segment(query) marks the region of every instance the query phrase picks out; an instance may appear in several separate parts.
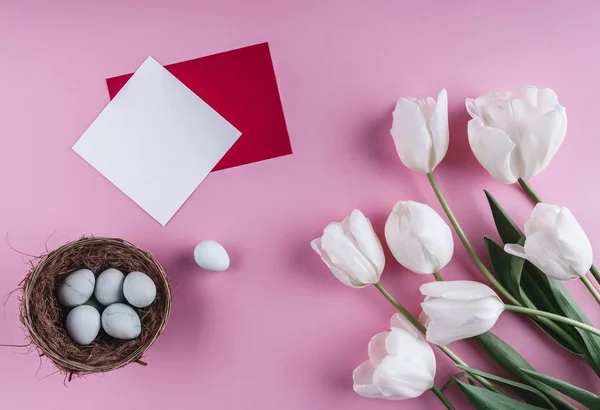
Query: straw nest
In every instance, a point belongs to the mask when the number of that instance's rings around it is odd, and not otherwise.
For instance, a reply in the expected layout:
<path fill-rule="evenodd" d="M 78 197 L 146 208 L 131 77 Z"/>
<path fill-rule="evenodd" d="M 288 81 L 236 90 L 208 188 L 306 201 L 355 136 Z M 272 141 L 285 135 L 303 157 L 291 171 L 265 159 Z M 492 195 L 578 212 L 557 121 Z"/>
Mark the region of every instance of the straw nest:
<path fill-rule="evenodd" d="M 71 379 L 72 375 L 79 375 L 111 371 L 135 362 L 145 365 L 140 359 L 162 333 L 169 316 L 171 304 L 171 292 L 167 277 L 163 269 L 153 256 L 122 239 L 98 237 L 91 237 L 77 240 L 64 245 L 42 257 L 24 279 L 20 313 L 21 320 L 33 345 Z M 142 331 L 140 337 L 133 340 L 120 340 L 112 338 L 102 331 L 92 344 L 85 346 L 77 345 L 68 335 L 65 329 L 65 319 L 69 309 L 59 306 L 56 297 L 56 291 L 66 275 L 80 268 L 88 268 L 97 276 L 105 269 L 116 268 L 125 273 L 133 271 L 142 271 L 152 278 L 157 288 L 156 300 L 147 308 L 137 309 L 142 322 Z"/>

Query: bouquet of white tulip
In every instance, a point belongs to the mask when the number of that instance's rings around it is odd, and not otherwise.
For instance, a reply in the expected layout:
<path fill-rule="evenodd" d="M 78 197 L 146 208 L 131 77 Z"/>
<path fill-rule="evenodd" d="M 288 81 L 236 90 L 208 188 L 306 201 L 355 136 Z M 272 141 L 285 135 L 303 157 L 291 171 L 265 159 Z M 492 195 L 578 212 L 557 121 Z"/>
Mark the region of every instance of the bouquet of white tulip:
<path fill-rule="evenodd" d="M 600 409 L 600 396 L 538 372 L 517 352 L 490 331 L 504 310 L 522 314 L 534 321 L 542 331 L 600 375 L 600 334 L 559 281 L 579 278 L 600 304 L 600 295 L 586 275 L 588 270 L 600 284 L 600 273 L 592 263 L 592 248 L 581 226 L 567 208 L 543 203 L 527 181 L 547 167 L 565 138 L 567 117 L 553 90 L 528 86 L 511 92 L 497 92 L 465 102 L 472 119 L 468 125 L 469 142 L 476 158 L 495 179 L 505 183 L 517 182 L 536 204 L 522 232 L 490 194 L 485 192 L 503 246 L 485 237 L 487 253 L 492 270 L 488 269 L 475 251 L 445 199 L 433 173 L 446 154 L 449 141 L 447 92 L 442 89 L 437 100 L 400 98 L 393 114 L 392 136 L 402 163 L 413 170 L 425 173 L 451 225 L 476 266 L 491 286 L 471 281 L 443 281 L 441 271 L 452 257 L 454 246 L 451 229 L 429 205 L 409 201 L 399 201 L 391 212 L 385 225 L 385 239 L 395 259 L 407 269 L 420 274 L 431 274 L 435 280 L 420 286 L 424 299 L 418 320 L 384 288 L 380 281 L 385 265 L 383 248 L 368 219 L 358 209 L 341 222 L 329 224 L 312 246 L 332 272 L 342 283 L 357 288 L 374 285 L 400 313 L 392 317 L 391 330 L 374 336 L 368 346 L 369 358 L 354 371 L 354 390 L 363 397 L 396 400 L 416 398 L 430 389 L 447 409 L 455 409 L 442 391 L 455 383 L 477 410 L 536 409 L 569 410 L 577 409 L 564 395 L 590 409 Z M 446 346 L 454 341 L 473 338 L 491 358 L 511 375 L 510 379 L 472 368 Z M 435 345 L 461 370 L 440 389 L 434 383 L 436 361 L 430 344 Z"/>

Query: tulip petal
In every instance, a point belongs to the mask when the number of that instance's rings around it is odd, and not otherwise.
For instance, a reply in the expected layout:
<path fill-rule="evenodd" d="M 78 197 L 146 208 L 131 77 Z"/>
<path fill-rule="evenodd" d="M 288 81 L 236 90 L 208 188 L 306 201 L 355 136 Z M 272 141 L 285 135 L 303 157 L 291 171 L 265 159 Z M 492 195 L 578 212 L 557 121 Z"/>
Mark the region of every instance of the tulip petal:
<path fill-rule="evenodd" d="M 454 247 L 451 230 L 441 217 L 428 205 L 410 201 L 399 201 L 394 207 L 386 222 L 385 229 L 385 238 L 392 253 L 400 264 L 414 272 L 422 274 L 430 274 L 443 268 L 451 259 Z"/>
<path fill-rule="evenodd" d="M 426 336 L 427 341 L 436 345 L 443 346 L 447 345 L 455 341 L 466 339 L 482 334 L 490 330 L 496 322 L 497 318 L 494 320 L 476 322 L 457 327 L 449 326 L 444 325 L 442 322 L 432 321 L 427 329 Z"/>
<path fill-rule="evenodd" d="M 535 135 L 530 130 L 531 124 L 535 121 L 538 116 L 537 109 L 522 99 L 514 99 L 506 102 L 511 113 L 511 123 L 504 128 L 502 128 L 507 134 L 516 147 L 511 158 L 511 168 L 515 177 L 527 179 L 534 174 L 541 160 L 540 155 L 540 150 L 536 149 L 539 142 Z"/>
<path fill-rule="evenodd" d="M 452 232 L 449 227 L 437 212 L 427 205 L 411 201 L 407 201 L 410 210 L 412 230 L 418 238 L 418 242 L 422 245 L 422 251 L 420 252 L 423 256 L 425 264 L 430 266 L 427 270 L 419 273 L 432 273 L 441 270 L 452 258 L 454 247 Z"/>
<path fill-rule="evenodd" d="M 527 254 L 524 247 L 520 245 L 516 244 L 506 244 L 504 248 L 505 252 L 511 255 L 516 256 L 529 261 L 537 266 L 540 262 L 538 258 L 532 255 Z"/>
<path fill-rule="evenodd" d="M 418 104 L 413 100 L 402 98 L 398 100 L 395 110 L 393 113 L 393 122 L 391 132 L 398 154 L 403 164 L 410 169 L 427 173 L 431 171 L 430 166 L 430 154 L 432 146 L 431 136 L 427 127 L 426 120 Z"/>
<path fill-rule="evenodd" d="M 447 153 L 449 142 L 448 106 L 448 99 L 446 89 L 442 89 L 439 93 L 435 105 L 429 124 L 429 129 L 433 143 L 431 147 L 432 151 L 430 158 L 430 162 L 429 166 L 432 172 L 443 159 Z"/>
<path fill-rule="evenodd" d="M 383 397 L 381 393 L 373 383 L 373 379 L 374 369 L 370 361 L 365 361 L 354 370 L 353 375 L 353 388 L 356 393 L 364 397 L 369 398 L 381 398 Z"/>
<path fill-rule="evenodd" d="M 558 280 L 569 280 L 579 278 L 579 274 L 573 271 L 566 261 L 562 257 L 559 253 L 560 245 L 556 229 L 547 229 L 537 231 L 529 235 L 525 241 L 524 248 L 529 260 L 547 275 Z"/>
<path fill-rule="evenodd" d="M 487 105 L 485 113 L 484 111 L 485 124 L 490 127 L 504 131 L 511 140 L 515 143 L 515 127 L 518 125 L 515 121 L 513 109 L 511 104 L 512 100 L 496 100 Z"/>
<path fill-rule="evenodd" d="M 518 176 L 526 180 L 531 178 L 546 168 L 564 140 L 566 133 L 566 116 L 561 106 L 559 109 L 540 116 L 537 112 L 533 113 L 529 112 L 535 108 L 527 107 L 522 100 L 513 100 L 512 103 L 515 114 L 517 116 L 516 121 L 523 124 L 522 129 L 518 131 L 519 141 L 517 142 L 523 166 Z"/>
<path fill-rule="evenodd" d="M 558 98 L 554 90 L 547 88 L 543 88 L 538 90 L 538 99 L 537 104 L 540 115 L 544 115 L 555 110 L 559 107 L 561 107 L 559 103 Z"/>
<path fill-rule="evenodd" d="M 475 156 L 482 166 L 496 179 L 505 183 L 514 183 L 517 179 L 513 173 L 511 167 L 511 157 L 516 146 L 504 131 L 495 128 L 487 127 L 476 120 L 470 120 L 468 124 L 468 134 L 470 146 Z"/>
<path fill-rule="evenodd" d="M 399 202 L 389 216 L 386 222 L 384 231 L 387 244 L 395 258 L 401 265 L 414 272 L 422 274 L 430 274 L 435 271 L 436 263 L 425 250 L 423 244 L 414 232 L 411 226 L 411 218 L 408 210 L 405 215 L 403 211 L 398 211 L 399 204 L 408 208 L 407 202 Z"/>
<path fill-rule="evenodd" d="M 504 308 L 504 304 L 495 296 L 466 301 L 452 300 L 444 298 L 439 298 L 427 300 L 421 303 L 421 306 L 431 320 L 430 326 L 439 322 L 452 327 L 458 327 L 467 326 L 481 321 L 488 322 L 493 320 L 492 325 Z"/>
<path fill-rule="evenodd" d="M 354 209 L 349 218 L 349 229 L 351 234 L 356 242 L 359 249 L 365 255 L 366 259 L 372 263 L 377 272 L 381 273 L 383 271 L 385 264 L 385 258 L 381 242 L 375 233 L 371 223 L 364 215 L 361 211 Z"/>
<path fill-rule="evenodd" d="M 431 298 L 443 297 L 445 298 L 457 300 L 468 300 L 477 299 L 489 296 L 497 296 L 495 292 L 487 285 L 473 281 L 444 281 L 440 282 L 429 282 L 421 285 L 420 290 L 421 294 Z"/>
<path fill-rule="evenodd" d="M 314 251 L 320 256 L 322 260 L 338 280 L 344 284 L 351 287 L 359 288 L 365 285 L 358 284 L 351 280 L 351 278 L 343 271 L 334 266 L 331 262 L 326 253 L 322 251 L 321 246 L 321 238 L 318 238 L 311 241 L 311 246 Z"/>
<path fill-rule="evenodd" d="M 374 266 L 357 247 L 355 241 L 344 228 L 344 223 L 331 223 L 325 228 L 324 233 L 321 239 L 321 245 L 322 253 L 326 254 L 332 265 L 346 273 L 355 287 L 360 286 L 377 283 L 379 280 L 379 275 Z"/>
<path fill-rule="evenodd" d="M 414 398 L 418 397 L 433 386 L 433 379 L 430 374 L 416 363 L 409 363 L 402 357 L 391 355 L 385 358 L 375 370 L 373 377 L 374 384 L 376 385 L 386 399 L 395 400 L 400 400 Z"/>
<path fill-rule="evenodd" d="M 522 178 L 529 179 L 542 171 L 547 167 L 565 139 L 567 126 L 567 119 L 565 111 L 562 106 L 557 109 L 547 113 L 535 121 L 531 120 L 531 137 L 523 141 L 521 148 L 526 162 L 529 161 L 534 164 Z"/>
<path fill-rule="evenodd" d="M 423 311 L 421 311 L 420 315 L 419 313 L 418 321 L 426 328 L 428 327 L 431 321 L 431 318 Z"/>
<path fill-rule="evenodd" d="M 538 91 L 539 93 L 538 87 L 531 85 L 527 85 L 517 89 L 513 91 L 511 95 L 511 99 L 520 99 L 524 101 L 528 106 L 537 108 L 538 104 Z"/>
<path fill-rule="evenodd" d="M 483 119 L 481 114 L 480 113 L 476 103 L 476 99 L 468 98 L 465 100 L 465 104 L 467 111 L 472 118 L 478 120 L 478 121 L 483 123 Z"/>
<path fill-rule="evenodd" d="M 511 95 L 511 91 L 497 91 L 486 95 L 478 97 L 474 99 L 467 98 L 465 101 L 467 110 L 473 119 L 479 120 L 479 122 L 487 126 L 491 125 L 487 123 L 486 114 L 487 107 L 493 103 L 498 100 L 507 100 Z"/>
<path fill-rule="evenodd" d="M 401 329 L 405 331 L 413 337 L 416 338 L 420 338 L 424 340 L 423 336 L 413 324 L 405 317 L 401 313 L 396 313 L 391 317 L 390 322 L 390 328 L 397 328 Z"/>
<path fill-rule="evenodd" d="M 415 367 L 422 368 L 427 371 L 431 378 L 435 377 L 436 365 L 435 356 L 430 346 L 420 333 L 416 337 L 404 330 L 399 328 L 392 328 L 385 341 L 386 345 L 386 349 L 389 354 L 405 358 L 407 363 L 415 363 Z"/>
<path fill-rule="evenodd" d="M 369 358 L 373 366 L 373 367 L 377 367 L 379 364 L 388 353 L 386 349 L 386 339 L 390 333 L 386 331 L 387 332 L 381 332 L 374 336 L 370 341 L 368 347 Z"/>
<path fill-rule="evenodd" d="M 536 204 L 531 213 L 530 219 L 525 224 L 525 235 L 528 236 L 537 231 L 544 229 L 555 229 L 557 216 L 560 212 L 560 207 L 555 205 L 551 205 L 541 202 Z"/>
<path fill-rule="evenodd" d="M 556 221 L 557 236 L 559 244 L 560 253 L 563 258 L 570 262 L 570 266 L 572 271 L 580 276 L 585 275 L 590 268 L 593 262 L 593 251 L 588 238 L 583 229 L 569 210 L 565 207 L 562 207 Z"/>

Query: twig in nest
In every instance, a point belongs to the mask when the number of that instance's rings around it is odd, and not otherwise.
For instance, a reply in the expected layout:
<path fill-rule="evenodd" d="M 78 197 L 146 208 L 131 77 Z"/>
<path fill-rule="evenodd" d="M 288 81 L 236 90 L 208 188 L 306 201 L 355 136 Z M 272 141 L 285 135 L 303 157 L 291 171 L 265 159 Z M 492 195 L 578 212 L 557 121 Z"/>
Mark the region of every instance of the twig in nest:
<path fill-rule="evenodd" d="M 7 232 L 6 235 L 6 241 L 8 246 L 14 251 L 24 256 L 30 257 L 38 260 L 39 256 L 37 256 L 25 253 L 18 250 L 11 245 L 9 241 L 9 232 Z"/>

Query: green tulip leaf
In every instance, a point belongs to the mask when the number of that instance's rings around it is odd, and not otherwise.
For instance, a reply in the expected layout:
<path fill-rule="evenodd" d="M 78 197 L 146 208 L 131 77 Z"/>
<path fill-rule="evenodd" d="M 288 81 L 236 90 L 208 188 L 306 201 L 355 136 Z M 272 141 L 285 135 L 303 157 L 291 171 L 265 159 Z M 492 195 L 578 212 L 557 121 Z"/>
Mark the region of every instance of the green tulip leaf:
<path fill-rule="evenodd" d="M 490 193 L 488 191 L 484 190 L 486 196 L 491 209 L 493 218 L 500 237 L 505 244 L 510 243 L 514 244 L 519 242 L 519 241 L 524 235 L 523 233 Z"/>
<path fill-rule="evenodd" d="M 508 396 L 493 392 L 486 389 L 470 385 L 460 381 L 456 383 L 476 410 L 505 410 L 509 409 L 514 410 L 543 410 L 546 408 L 520 402 Z"/>
<path fill-rule="evenodd" d="M 570 384 L 561 380 L 545 375 L 536 372 L 528 369 L 522 369 L 522 371 L 537 380 L 562 393 L 585 406 L 589 409 L 595 410 L 600 409 L 600 397 L 593 393 Z"/>
<path fill-rule="evenodd" d="M 474 338 L 475 340 L 488 355 L 495 362 L 519 381 L 534 388 L 542 393 L 553 402 L 558 410 L 576 410 L 578 409 L 566 400 L 553 389 L 533 378 L 522 371 L 522 369 L 535 370 L 519 353 L 491 332 L 487 332 Z"/>
<path fill-rule="evenodd" d="M 556 406 L 540 391 L 528 385 L 508 379 L 466 366 L 456 364 L 458 365 L 455 366 L 461 369 L 472 375 L 483 377 L 491 381 L 509 388 L 516 394 L 522 398 L 528 403 L 539 406 L 551 410 L 556 410 Z"/>
<path fill-rule="evenodd" d="M 558 304 L 566 317 L 594 326 L 590 320 L 580 308 L 576 302 L 562 284 L 557 280 L 548 277 L 548 282 L 552 293 Z M 582 329 L 575 328 L 581 337 L 587 349 L 592 366 L 596 373 L 600 375 L 600 337 L 590 333 Z M 535 267 L 531 267 L 537 271 L 539 275 L 545 275 Z"/>
<path fill-rule="evenodd" d="M 516 298 L 522 301 L 522 298 L 520 290 L 520 281 L 523 264 L 520 262 L 520 269 L 517 273 L 518 262 L 513 261 L 521 258 L 514 258 L 505 252 L 502 246 L 499 245 L 491 239 L 487 237 L 484 237 L 485 244 L 488 256 L 494 273 L 496 277 L 507 290 Z"/>
<path fill-rule="evenodd" d="M 471 378 L 470 374 L 465 371 L 456 374 L 449 378 L 444 384 L 440 390 L 444 392 L 453 384 L 460 380 L 458 379 L 464 378 L 467 380 L 470 385 L 476 385 L 475 381 Z"/>

